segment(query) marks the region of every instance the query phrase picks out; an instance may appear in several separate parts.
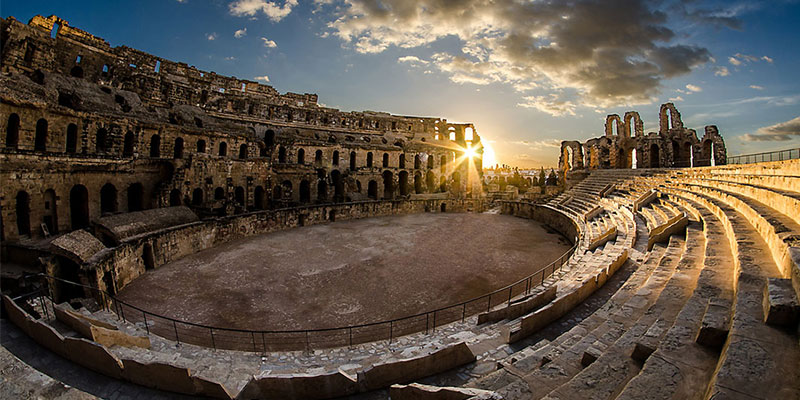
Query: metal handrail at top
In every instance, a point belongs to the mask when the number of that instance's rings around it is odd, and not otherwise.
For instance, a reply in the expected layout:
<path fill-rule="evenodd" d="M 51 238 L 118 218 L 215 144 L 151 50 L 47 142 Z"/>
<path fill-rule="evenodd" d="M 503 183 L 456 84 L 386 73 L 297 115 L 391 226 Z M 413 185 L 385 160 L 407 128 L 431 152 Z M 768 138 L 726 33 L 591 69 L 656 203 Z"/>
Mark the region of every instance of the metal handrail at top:
<path fill-rule="evenodd" d="M 788 149 L 767 152 L 737 155 L 728 157 L 727 162 L 729 164 L 745 164 L 763 162 L 782 161 L 796 159 L 800 159 L 800 148 L 794 148 Z"/>

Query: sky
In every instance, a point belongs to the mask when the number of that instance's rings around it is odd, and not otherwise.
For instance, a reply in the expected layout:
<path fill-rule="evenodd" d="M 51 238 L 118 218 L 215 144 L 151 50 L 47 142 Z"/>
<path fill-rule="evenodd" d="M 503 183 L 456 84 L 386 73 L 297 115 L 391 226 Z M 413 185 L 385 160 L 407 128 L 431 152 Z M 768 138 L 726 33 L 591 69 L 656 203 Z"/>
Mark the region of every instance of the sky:
<path fill-rule="evenodd" d="M 657 130 L 659 104 L 672 101 L 681 113 L 685 126 L 702 134 L 704 125 L 717 125 L 731 155 L 800 147 L 800 0 L 743 1 L 575 0 L 560 1 L 488 0 L 210 0 L 69 1 L 5 0 L 0 5 L 0 15 L 27 22 L 32 16 L 54 14 L 116 46 L 124 45 L 204 70 L 269 84 L 282 92 L 317 93 L 321 104 L 347 111 L 384 111 L 395 114 L 446 118 L 450 122 L 472 122 L 488 148 L 483 165 L 498 163 L 524 168 L 556 166 L 561 140 L 585 140 L 603 135 L 605 115 L 633 110 L 640 112 L 647 132 Z"/>

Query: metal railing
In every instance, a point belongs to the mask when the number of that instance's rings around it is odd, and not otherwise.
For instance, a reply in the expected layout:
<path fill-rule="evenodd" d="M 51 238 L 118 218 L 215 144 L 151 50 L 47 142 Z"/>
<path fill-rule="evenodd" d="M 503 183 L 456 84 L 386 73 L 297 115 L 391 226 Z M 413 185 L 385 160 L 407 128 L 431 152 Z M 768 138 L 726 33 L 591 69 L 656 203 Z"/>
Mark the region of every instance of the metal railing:
<path fill-rule="evenodd" d="M 335 328 L 296 330 L 254 330 L 219 327 L 184 321 L 150 312 L 122 300 L 98 288 L 43 274 L 38 275 L 47 280 L 50 288 L 47 298 L 53 303 L 52 295 L 55 284 L 79 286 L 87 296 L 94 297 L 104 310 L 112 312 L 121 320 L 143 327 L 148 334 L 153 334 L 178 343 L 186 343 L 213 348 L 265 353 L 271 351 L 289 351 L 351 346 L 358 344 L 386 340 L 390 342 L 398 337 L 421 332 L 432 333 L 440 326 L 458 321 L 464 322 L 467 318 L 502 304 L 511 304 L 517 297 L 530 294 L 534 288 L 545 284 L 546 279 L 564 267 L 579 245 L 575 245 L 551 263 L 524 278 L 502 288 L 466 301 L 433 310 L 395 319 Z"/>
<path fill-rule="evenodd" d="M 788 149 L 768 152 L 740 155 L 732 156 L 728 157 L 727 162 L 729 164 L 745 164 L 761 162 L 782 161 L 800 158 L 800 148 L 794 148 L 792 149 Z"/>

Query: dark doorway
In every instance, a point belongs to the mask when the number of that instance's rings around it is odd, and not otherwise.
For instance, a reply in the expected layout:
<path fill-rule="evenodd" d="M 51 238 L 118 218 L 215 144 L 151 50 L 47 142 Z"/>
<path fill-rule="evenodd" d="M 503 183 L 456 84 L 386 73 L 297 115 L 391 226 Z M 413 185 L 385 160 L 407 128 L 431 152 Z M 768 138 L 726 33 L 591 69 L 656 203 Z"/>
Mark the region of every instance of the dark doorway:
<path fill-rule="evenodd" d="M 134 183 L 129 186 L 127 192 L 127 196 L 128 212 L 132 212 L 139 211 L 143 210 L 143 203 L 144 191 L 142 183 Z"/>
<path fill-rule="evenodd" d="M 19 236 L 31 236 L 30 217 L 30 197 L 26 191 L 19 191 L 16 196 L 16 216 L 18 232 Z"/>
<path fill-rule="evenodd" d="M 101 203 L 101 214 L 113 213 L 117 211 L 117 190 L 113 184 L 107 182 L 101 189 L 100 195 Z"/>
<path fill-rule="evenodd" d="M 77 229 L 81 229 L 89 226 L 89 214 L 88 191 L 84 185 L 74 185 L 70 192 L 70 212 L 71 226 L 73 230 Z"/>

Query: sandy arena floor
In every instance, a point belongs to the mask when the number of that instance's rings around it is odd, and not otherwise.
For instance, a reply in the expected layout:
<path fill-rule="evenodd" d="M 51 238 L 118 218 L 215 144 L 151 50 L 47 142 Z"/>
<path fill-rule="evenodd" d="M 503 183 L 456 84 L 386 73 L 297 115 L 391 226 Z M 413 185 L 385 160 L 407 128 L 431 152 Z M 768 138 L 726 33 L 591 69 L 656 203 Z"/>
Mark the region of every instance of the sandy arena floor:
<path fill-rule="evenodd" d="M 120 293 L 120 298 L 152 312 L 183 320 L 223 327 L 274 330 L 336 327 L 402 317 L 463 301 L 486 293 L 522 278 L 557 258 L 569 248 L 569 243 L 558 234 L 534 221 L 505 215 L 456 213 L 448 214 L 428 213 L 367 219 L 297 228 L 236 241 L 194 254 L 149 272 L 133 282 Z"/>

